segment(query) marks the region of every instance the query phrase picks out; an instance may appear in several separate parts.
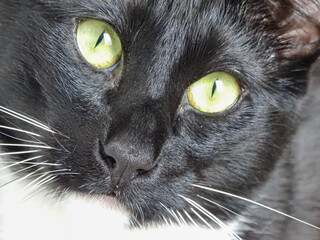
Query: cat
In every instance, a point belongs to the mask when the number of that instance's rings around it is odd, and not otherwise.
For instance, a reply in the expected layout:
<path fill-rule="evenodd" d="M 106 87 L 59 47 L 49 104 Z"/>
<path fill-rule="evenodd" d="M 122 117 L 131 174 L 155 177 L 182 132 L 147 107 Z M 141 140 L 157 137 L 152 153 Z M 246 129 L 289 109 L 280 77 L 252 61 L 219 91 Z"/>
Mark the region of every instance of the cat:
<path fill-rule="evenodd" d="M 156 237 L 189 239 L 193 238 L 226 240 L 237 239 L 250 240 L 301 239 L 320 240 L 320 228 L 319 130 L 319 78 L 320 26 L 320 2 L 316 0 L 266 0 L 174 1 L 128 0 L 124 1 L 106 0 L 0 0 L 0 240 L 31 239 L 102 239 L 115 236 L 120 239 L 148 239 Z"/>

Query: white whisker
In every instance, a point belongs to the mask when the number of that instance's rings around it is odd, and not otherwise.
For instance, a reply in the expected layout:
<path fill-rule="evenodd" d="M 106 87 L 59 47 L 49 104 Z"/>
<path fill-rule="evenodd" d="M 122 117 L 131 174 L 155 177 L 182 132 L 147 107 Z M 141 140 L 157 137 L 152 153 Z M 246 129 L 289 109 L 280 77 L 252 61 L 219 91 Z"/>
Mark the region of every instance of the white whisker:
<path fill-rule="evenodd" d="M 171 218 L 169 218 L 170 224 L 172 227 L 174 224 Z"/>
<path fill-rule="evenodd" d="M 38 137 L 42 137 L 41 135 L 28 131 L 21 129 L 10 127 L 2 125 L 0 125 L 0 128 L 4 129 L 11 130 L 19 132 L 26 133 L 26 134 Z"/>
<path fill-rule="evenodd" d="M 62 174 L 59 172 L 64 172 L 68 174 L 71 174 L 68 172 L 72 170 L 69 169 L 57 169 L 59 170 L 54 170 L 46 172 L 47 173 L 51 173 L 49 174 L 54 173 Z"/>
<path fill-rule="evenodd" d="M 80 175 L 80 173 L 72 172 L 68 172 L 64 173 L 60 173 L 56 174 L 57 176 L 60 175 Z"/>
<path fill-rule="evenodd" d="M 47 126 L 42 123 L 31 118 L 21 114 L 9 109 L 2 106 L 0 106 L 0 111 L 16 118 L 39 128 L 47 131 L 52 133 L 56 133 Z"/>
<path fill-rule="evenodd" d="M 0 157 L 1 156 L 16 155 L 27 154 L 40 152 L 42 150 L 31 150 L 29 151 L 20 151 L 14 152 L 0 153 Z"/>
<path fill-rule="evenodd" d="M 200 198 L 217 206 L 237 216 L 240 218 L 246 219 L 248 221 L 250 220 L 233 211 L 223 206 L 222 205 L 215 202 L 211 200 L 200 195 L 196 195 Z M 250 222 L 252 222 L 251 220 Z"/>
<path fill-rule="evenodd" d="M 185 197 L 181 195 L 178 195 L 181 197 L 204 214 L 220 226 L 221 226 L 225 225 L 215 216 L 207 210 L 197 203 L 189 198 Z"/>
<path fill-rule="evenodd" d="M 23 190 L 27 188 L 33 184 L 35 182 L 36 182 L 44 177 L 46 177 L 48 175 L 52 176 L 52 173 L 54 173 L 69 170 L 67 169 L 60 169 L 62 170 L 57 170 L 49 171 L 42 173 L 41 173 L 39 177 L 33 180 L 26 185 L 23 189 Z M 57 177 L 56 175 L 55 177 Z"/>
<path fill-rule="evenodd" d="M 170 225 L 167 219 L 163 216 L 162 217 L 167 226 L 171 226 Z"/>
<path fill-rule="evenodd" d="M 135 204 L 138 210 L 141 217 L 142 222 L 144 222 L 144 213 L 142 209 L 141 210 L 141 206 L 137 203 Z"/>
<path fill-rule="evenodd" d="M 32 197 L 40 190 L 42 190 L 39 188 L 45 184 L 51 183 L 57 180 L 56 177 L 57 176 L 50 176 L 49 174 L 48 178 L 47 178 L 43 180 L 38 183 L 37 184 L 36 189 L 34 190 L 25 197 L 24 197 L 20 203 L 17 204 L 21 204 L 26 201 Z"/>
<path fill-rule="evenodd" d="M 214 230 L 214 228 L 200 215 L 195 209 L 191 208 L 190 209 L 200 220 L 212 230 Z"/>
<path fill-rule="evenodd" d="M 170 210 L 170 211 L 172 215 L 179 225 L 180 226 L 182 226 L 182 223 L 178 216 L 177 216 L 173 210 Z"/>
<path fill-rule="evenodd" d="M 57 143 L 61 146 L 61 148 L 67 152 L 68 153 L 70 153 L 70 151 L 65 148 L 60 142 L 55 135 L 56 134 L 52 134 Z M 65 137 L 67 136 L 62 135 Z"/>
<path fill-rule="evenodd" d="M 8 134 L 4 133 L 0 131 L 0 135 L 1 134 L 7 137 L 23 142 L 27 143 L 36 144 L 40 144 L 47 145 L 45 144 L 38 139 L 34 137 L 32 137 L 38 141 L 32 141 L 20 138 L 15 137 Z"/>
<path fill-rule="evenodd" d="M 18 207 L 26 201 L 31 198 L 35 195 L 41 190 L 41 186 L 43 186 L 45 184 L 51 183 L 55 181 L 56 176 L 55 176 L 50 175 L 46 177 L 46 178 L 39 181 L 33 186 L 29 189 L 28 188 L 28 193 L 26 193 L 27 195 L 17 202 L 12 204 L 11 208 Z M 8 211 L 8 209 L 5 209 L 5 211 Z M 1 214 L 1 210 L 0 212 Z"/>
<path fill-rule="evenodd" d="M 228 227 L 217 217 L 211 213 L 206 209 L 194 201 L 189 198 L 185 197 L 181 195 L 178 195 L 181 197 L 186 201 L 193 206 L 202 213 L 213 221 L 217 224 L 222 228 L 227 230 L 229 233 L 230 234 L 236 238 L 236 239 L 241 240 L 241 238 L 236 234 L 228 229 Z"/>
<path fill-rule="evenodd" d="M 31 175 L 33 175 L 39 171 L 40 171 L 45 167 L 42 167 L 37 169 L 31 173 L 28 174 L 21 178 L 17 178 L 10 181 L 0 186 L 0 190 L 3 190 L 4 187 L 7 186 L 12 183 L 15 182 L 17 183 L 29 178 L 33 176 Z"/>
<path fill-rule="evenodd" d="M 177 220 L 177 216 L 174 214 L 173 214 L 171 210 L 162 203 L 159 204 L 177 221 L 178 224 L 179 222 L 179 220 Z M 172 224 L 172 222 L 170 218 L 169 219 L 171 222 L 171 226 Z"/>
<path fill-rule="evenodd" d="M 53 177 L 56 178 L 56 176 L 52 176 L 52 175 L 48 173 L 45 173 L 43 174 L 29 183 L 23 188 L 21 189 L 23 190 L 28 189 L 26 188 L 30 187 L 29 191 L 34 189 L 35 188 L 40 184 L 48 179 Z M 34 184 L 35 183 L 37 184 Z"/>
<path fill-rule="evenodd" d="M 178 211 L 176 211 L 179 217 L 184 225 L 188 225 L 181 213 Z"/>
<path fill-rule="evenodd" d="M 70 169 L 62 169 L 60 170 L 54 170 L 40 173 L 33 175 L 33 177 L 37 177 L 42 175 L 45 174 L 55 173 L 54 175 L 56 176 L 63 175 L 63 173 L 59 173 L 59 172 L 70 171 Z M 65 175 L 69 174 L 72 175 L 72 173 L 64 173 Z M 46 167 L 41 167 L 41 169 L 43 169 Z"/>
<path fill-rule="evenodd" d="M 320 227 L 318 227 L 314 225 L 302 220 L 287 214 L 280 211 L 272 208 L 265 205 L 249 199 L 233 194 L 223 191 L 195 184 L 192 184 L 192 186 L 206 190 L 229 196 L 232 197 L 248 202 L 256 205 L 274 212 L 282 215 L 289 218 L 304 224 L 314 228 L 320 230 Z"/>
<path fill-rule="evenodd" d="M 50 163 L 46 162 L 19 162 L 18 164 L 28 165 L 32 165 L 36 166 L 40 165 L 49 166 L 61 166 L 61 164 Z M 11 162 L 2 162 L 0 163 L 6 164 L 13 163 Z M 0 170 L 1 172 L 1 168 Z"/>
<path fill-rule="evenodd" d="M 191 222 L 197 227 L 199 227 L 197 223 L 196 225 L 196 223 L 193 219 L 188 213 L 188 212 L 184 210 L 185 215 L 186 215 Z"/>
<path fill-rule="evenodd" d="M 39 156 L 38 156 L 26 159 L 25 160 L 16 162 L 2 168 L 0 170 L 1 171 L 12 167 L 18 165 L 31 161 L 38 159 L 44 156 L 41 155 Z M 5 162 L 0 162 L 3 163 Z"/>
<path fill-rule="evenodd" d="M 4 143 L 0 143 L 0 146 L 15 147 L 22 147 L 31 148 L 46 149 L 54 149 L 53 147 L 40 145 L 36 145 L 20 144 L 12 144 Z"/>
<path fill-rule="evenodd" d="M 0 179 L 4 179 L 8 178 L 8 177 L 16 174 L 30 169 L 36 167 L 35 165 L 30 165 L 32 166 L 29 166 L 14 172 L 12 172 L 4 176 L 1 176 Z"/>

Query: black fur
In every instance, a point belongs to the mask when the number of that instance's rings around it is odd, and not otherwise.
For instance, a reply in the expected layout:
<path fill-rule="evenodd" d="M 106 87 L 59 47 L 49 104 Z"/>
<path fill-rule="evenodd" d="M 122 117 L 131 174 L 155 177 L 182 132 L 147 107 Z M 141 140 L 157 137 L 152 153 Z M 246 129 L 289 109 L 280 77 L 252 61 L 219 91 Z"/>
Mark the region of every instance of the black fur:
<path fill-rule="evenodd" d="M 318 48 L 313 46 L 319 42 L 312 42 L 312 51 L 299 50 L 294 38 L 288 38 L 286 32 L 287 16 L 274 12 L 272 1 L 231 1 L 104 1 L 86 0 L 60 1 L 38 0 L 1 0 L 0 5 L 0 105 L 19 111 L 46 123 L 61 134 L 54 135 L 1 114 L 0 124 L 19 127 L 42 134 L 44 142 L 61 150 L 47 150 L 42 152 L 49 162 L 62 164 L 61 168 L 68 168 L 81 175 L 62 175 L 52 188 L 68 189 L 93 194 L 113 195 L 132 212 L 132 217 L 142 225 L 162 220 L 164 205 L 173 210 L 185 210 L 191 215 L 190 205 L 178 195 L 189 196 L 221 219 L 230 220 L 236 217 L 199 198 L 199 194 L 248 217 L 258 224 L 244 230 L 243 239 L 315 239 L 319 236 L 319 231 L 308 237 L 310 228 L 264 209 L 258 209 L 242 201 L 196 188 L 190 184 L 200 184 L 251 198 L 293 215 L 298 214 L 293 207 L 305 204 L 307 213 L 319 208 L 319 193 L 316 199 L 301 200 L 293 194 L 301 182 L 299 174 L 308 174 L 298 168 L 300 157 L 288 150 L 299 119 L 298 106 L 307 89 L 308 70 L 318 55 Z M 112 25 L 119 35 L 123 45 L 123 56 L 118 68 L 110 72 L 94 68 L 83 59 L 77 48 L 75 34 L 78 19 L 91 18 L 105 21 Z M 185 102 L 185 91 L 189 85 L 207 74 L 216 71 L 226 71 L 237 77 L 243 89 L 241 98 L 235 106 L 223 113 L 207 115 L 196 111 Z M 288 230 L 293 226 L 299 226 L 305 233 L 299 238 L 294 238 Z M 127 164 L 129 173 L 120 180 L 117 166 Z M 282 1 L 280 7 L 294 11 L 294 1 Z M 319 226 L 319 218 L 314 219 L 307 214 L 300 217 Z M 26 136 L 15 132 L 6 133 L 21 138 Z M 4 142 L 15 141 L 2 135 Z M 289 205 L 291 197 L 294 201 L 294 206 Z M 318 29 L 316 23 L 311 22 L 312 27 Z M 300 131 L 296 136 L 299 146 Z M 141 207 L 143 214 L 138 210 L 137 205 Z M 284 238 L 287 233 L 292 237 Z M 199 224 L 204 224 L 195 217 Z"/>

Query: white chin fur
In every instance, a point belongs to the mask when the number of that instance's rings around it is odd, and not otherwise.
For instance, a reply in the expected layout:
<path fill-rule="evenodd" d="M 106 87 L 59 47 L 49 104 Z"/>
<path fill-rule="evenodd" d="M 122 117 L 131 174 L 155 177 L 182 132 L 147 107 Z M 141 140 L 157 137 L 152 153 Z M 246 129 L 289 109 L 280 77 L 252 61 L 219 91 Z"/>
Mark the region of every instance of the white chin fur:
<path fill-rule="evenodd" d="M 133 239 L 146 240 L 162 238 L 167 239 L 177 238 L 186 240 L 196 238 L 203 239 L 229 240 L 233 239 L 226 230 L 213 230 L 198 228 L 194 226 L 169 226 L 167 225 L 151 227 L 147 229 L 140 229 L 130 230 L 128 227 L 129 221 L 128 214 L 114 198 L 104 197 L 89 197 L 79 194 L 69 194 L 65 197 L 58 200 L 50 197 L 50 194 L 39 193 L 27 199 L 24 198 L 29 194 L 24 190 L 27 183 L 22 181 L 9 184 L 0 188 L 0 240 L 61 240 L 116 239 Z M 0 170 L 0 186 L 11 180 L 1 178 L 7 174 Z"/>

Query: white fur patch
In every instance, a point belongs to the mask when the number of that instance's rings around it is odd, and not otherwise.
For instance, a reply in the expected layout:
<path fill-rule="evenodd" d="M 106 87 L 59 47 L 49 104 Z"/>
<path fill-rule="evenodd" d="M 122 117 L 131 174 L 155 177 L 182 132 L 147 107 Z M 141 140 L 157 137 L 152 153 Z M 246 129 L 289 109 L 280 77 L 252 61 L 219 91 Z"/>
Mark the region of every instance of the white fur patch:
<path fill-rule="evenodd" d="M 28 192 L 24 188 L 29 183 L 23 182 L 14 182 L 0 188 L 0 240 L 61 240 L 116 239 L 131 239 L 148 240 L 160 237 L 164 239 L 171 239 L 174 237 L 180 239 L 194 239 L 195 235 L 199 239 L 231 240 L 232 238 L 227 230 L 214 230 L 198 228 L 194 226 L 170 226 L 166 225 L 137 230 L 129 230 L 128 225 L 129 221 L 128 214 L 115 199 L 107 197 L 102 198 L 91 198 L 76 194 L 69 194 L 65 198 L 57 200 L 52 198 L 47 194 L 39 193 L 28 199 L 23 200 Z M 2 178 L 9 172 L 2 170 L 0 173 L 0 186 L 9 181 L 9 177 Z"/>

